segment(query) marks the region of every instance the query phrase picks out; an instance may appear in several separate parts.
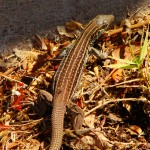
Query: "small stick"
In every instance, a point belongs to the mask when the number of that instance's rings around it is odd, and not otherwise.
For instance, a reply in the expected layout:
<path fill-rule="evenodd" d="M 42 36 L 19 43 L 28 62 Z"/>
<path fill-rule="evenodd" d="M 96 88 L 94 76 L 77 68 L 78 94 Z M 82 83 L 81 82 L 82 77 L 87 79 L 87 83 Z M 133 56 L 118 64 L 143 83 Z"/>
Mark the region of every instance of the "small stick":
<path fill-rule="evenodd" d="M 145 102 L 149 104 L 150 104 L 150 102 L 145 98 L 125 98 L 121 99 L 107 99 L 101 100 L 99 101 L 99 105 L 95 107 L 89 111 L 85 114 L 85 118 L 87 116 L 91 113 L 97 110 L 98 109 L 103 107 L 111 103 L 125 101 L 140 101 Z"/>
<path fill-rule="evenodd" d="M 138 24 L 131 25 L 131 29 L 139 28 L 144 26 L 145 25 L 149 24 L 150 20 L 149 18 L 148 20 L 146 20 L 142 22 L 136 23 Z M 123 27 L 120 28 L 108 31 L 107 34 L 110 36 L 120 33 L 123 31 Z M 123 34 L 127 33 L 125 32 L 121 33 Z"/>

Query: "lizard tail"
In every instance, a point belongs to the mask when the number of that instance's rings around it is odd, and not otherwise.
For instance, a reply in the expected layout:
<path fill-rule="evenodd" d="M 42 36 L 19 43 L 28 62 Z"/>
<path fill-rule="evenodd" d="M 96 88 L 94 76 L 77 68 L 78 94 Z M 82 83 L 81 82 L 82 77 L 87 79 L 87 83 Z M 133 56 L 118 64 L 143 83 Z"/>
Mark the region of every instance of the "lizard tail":
<path fill-rule="evenodd" d="M 62 107 L 54 107 L 52 111 L 52 116 L 51 120 L 52 124 L 52 135 L 50 145 L 50 149 L 48 150 L 60 150 L 62 142 L 63 134 L 63 128 L 64 120 L 64 116 L 66 109 Z"/>

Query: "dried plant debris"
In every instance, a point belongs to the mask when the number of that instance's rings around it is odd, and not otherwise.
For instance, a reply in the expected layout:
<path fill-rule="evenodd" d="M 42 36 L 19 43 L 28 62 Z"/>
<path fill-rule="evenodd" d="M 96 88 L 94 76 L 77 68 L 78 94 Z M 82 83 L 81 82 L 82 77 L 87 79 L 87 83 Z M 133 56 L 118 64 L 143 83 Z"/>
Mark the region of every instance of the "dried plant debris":
<path fill-rule="evenodd" d="M 150 149 L 150 62 L 150 29 L 149 24 L 150 20 L 150 16 L 146 16 L 145 18 L 127 19 L 120 25 L 112 26 L 110 30 L 106 31 L 100 38 L 90 45 L 91 50 L 95 52 L 90 54 L 88 61 L 83 72 L 82 79 L 73 97 L 72 101 L 78 105 L 84 112 L 83 125 L 82 123 L 79 136 L 73 131 L 71 122 L 71 114 L 67 111 L 65 116 L 63 149 L 114 149 L 118 150 L 131 149 L 139 149 L 143 150 Z M 1 107 L 0 112 L 0 145 L 1 149 L 45 149 L 49 147 L 50 140 L 51 126 L 50 122 L 51 118 L 51 102 L 52 98 L 50 95 L 52 84 L 53 76 L 59 65 L 62 59 L 63 55 L 67 55 L 69 49 L 80 34 L 84 28 L 82 24 L 74 21 L 72 21 L 63 26 L 57 26 L 59 35 L 55 35 L 56 38 L 52 40 L 35 34 L 35 38 L 32 51 L 26 51 L 15 49 L 11 55 L 4 56 L 0 55 L 0 103 Z M 48 104 L 42 100 L 46 98 L 50 100 Z M 40 103 L 42 110 L 38 107 L 37 103 Z"/>

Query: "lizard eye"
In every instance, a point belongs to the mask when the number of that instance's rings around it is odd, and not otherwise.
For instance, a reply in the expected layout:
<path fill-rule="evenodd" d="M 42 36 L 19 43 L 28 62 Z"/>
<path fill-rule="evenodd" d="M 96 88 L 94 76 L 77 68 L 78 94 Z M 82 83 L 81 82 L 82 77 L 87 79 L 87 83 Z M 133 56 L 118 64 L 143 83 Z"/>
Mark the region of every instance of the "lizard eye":
<path fill-rule="evenodd" d="M 103 22 L 104 24 L 108 24 L 108 20 L 104 20 Z"/>

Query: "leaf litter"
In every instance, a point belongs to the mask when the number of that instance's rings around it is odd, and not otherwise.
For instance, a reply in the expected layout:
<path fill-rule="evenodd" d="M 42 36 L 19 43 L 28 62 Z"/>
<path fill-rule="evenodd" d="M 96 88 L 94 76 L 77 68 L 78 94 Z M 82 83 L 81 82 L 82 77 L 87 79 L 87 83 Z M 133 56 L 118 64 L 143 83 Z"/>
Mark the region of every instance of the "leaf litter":
<path fill-rule="evenodd" d="M 150 65 L 149 61 L 150 53 L 150 46 L 149 27 L 150 15 L 143 18 L 126 19 L 122 25 L 112 25 L 111 29 L 105 32 L 91 47 L 100 58 L 93 54 L 89 56 L 88 61 L 83 72 L 82 79 L 74 95 L 73 100 L 77 105 L 81 107 L 84 113 L 84 122 L 82 126 L 83 133 L 79 135 L 75 134 L 72 128 L 70 114 L 66 113 L 65 117 L 63 147 L 65 149 L 115 149 L 119 150 L 130 149 L 150 149 Z M 60 57 L 61 53 L 66 54 L 71 46 L 84 28 L 82 24 L 75 21 L 71 21 L 64 26 L 57 26 L 58 32 L 55 39 L 52 39 L 36 34 L 32 50 L 28 51 L 15 49 L 13 54 L 5 56 L 1 55 L 0 60 L 0 101 L 1 107 L 0 111 L 1 115 L 0 122 L 0 145 L 1 149 L 45 149 L 49 147 L 51 130 L 50 120 L 52 107 L 46 108 L 43 104 L 43 108 L 47 110 L 45 114 L 37 114 L 33 108 L 37 101 L 39 90 L 45 90 L 50 93 L 53 76 L 57 69 L 62 58 Z"/>

